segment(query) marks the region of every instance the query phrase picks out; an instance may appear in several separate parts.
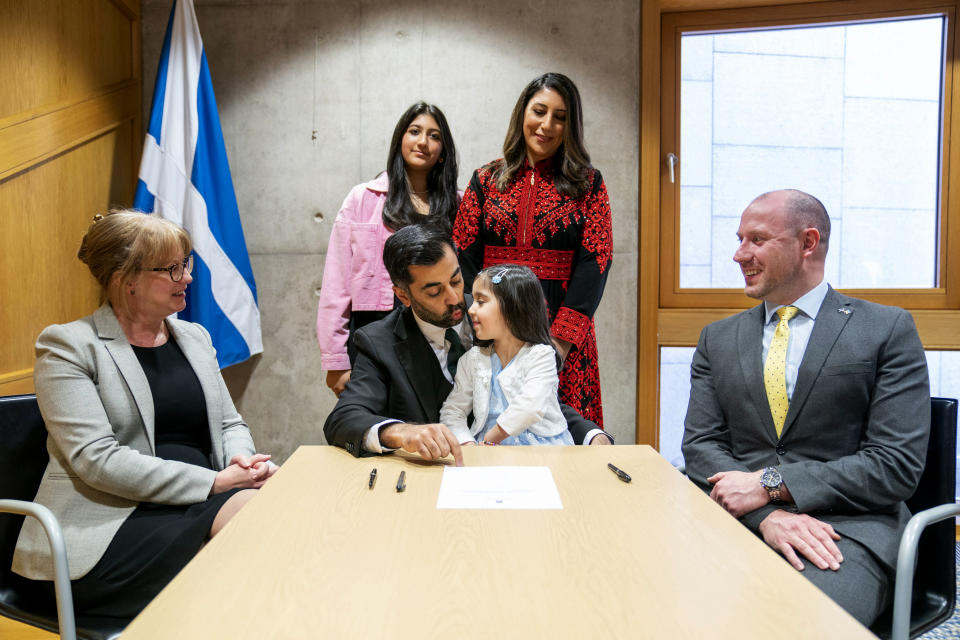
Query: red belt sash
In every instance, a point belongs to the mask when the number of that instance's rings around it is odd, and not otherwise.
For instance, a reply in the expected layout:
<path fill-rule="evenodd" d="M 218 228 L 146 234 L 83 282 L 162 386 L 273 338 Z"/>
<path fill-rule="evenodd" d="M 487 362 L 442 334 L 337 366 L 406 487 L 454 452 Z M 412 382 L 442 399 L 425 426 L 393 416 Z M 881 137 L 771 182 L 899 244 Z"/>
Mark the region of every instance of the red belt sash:
<path fill-rule="evenodd" d="M 499 264 L 507 263 L 528 266 L 540 280 L 553 280 L 568 281 L 571 275 L 574 251 L 542 249 L 516 247 L 484 246 L 484 268 Z"/>

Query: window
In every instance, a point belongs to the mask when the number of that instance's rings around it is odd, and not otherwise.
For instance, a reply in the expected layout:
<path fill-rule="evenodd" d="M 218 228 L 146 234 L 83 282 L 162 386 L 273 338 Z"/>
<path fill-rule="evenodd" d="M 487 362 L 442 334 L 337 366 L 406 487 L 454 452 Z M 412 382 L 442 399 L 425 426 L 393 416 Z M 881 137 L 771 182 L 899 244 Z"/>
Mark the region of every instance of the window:
<path fill-rule="evenodd" d="M 704 325 L 757 304 L 742 294 L 742 277 L 732 261 L 740 212 L 755 195 L 791 185 L 821 198 L 831 214 L 833 229 L 827 267 L 827 280 L 847 294 L 910 309 L 928 351 L 960 351 L 960 173 L 960 140 L 951 134 L 955 113 L 960 112 L 960 65 L 953 64 L 958 36 L 955 24 L 959 2 L 914 2 L 907 10 L 879 0 L 849 0 L 708 11 L 690 10 L 707 5 L 753 4 L 748 0 L 645 0 L 641 41 L 641 193 L 638 358 L 637 441 L 658 445 L 669 460 L 676 462 L 689 385 L 689 358 Z M 671 182 L 671 154 L 677 158 Z"/>
<path fill-rule="evenodd" d="M 827 276 L 834 286 L 848 288 L 931 288 L 937 286 L 937 207 L 944 20 L 943 16 L 848 25 L 681 35 L 680 163 L 676 168 L 680 196 L 679 288 L 741 287 L 742 275 L 731 259 L 740 212 L 756 195 L 780 187 L 798 187 L 822 199 L 833 222 Z"/>

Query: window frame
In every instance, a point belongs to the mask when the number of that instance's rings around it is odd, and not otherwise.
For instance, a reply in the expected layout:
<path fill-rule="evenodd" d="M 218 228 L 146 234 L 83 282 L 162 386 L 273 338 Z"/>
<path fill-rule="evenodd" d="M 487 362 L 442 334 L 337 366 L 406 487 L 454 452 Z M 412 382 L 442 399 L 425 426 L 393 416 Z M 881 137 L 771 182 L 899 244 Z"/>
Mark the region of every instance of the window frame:
<path fill-rule="evenodd" d="M 671 185 L 665 160 L 667 152 L 679 153 L 679 30 L 703 32 L 807 24 L 839 24 L 903 17 L 943 15 L 947 17 L 944 44 L 945 67 L 943 82 L 940 163 L 938 287 L 925 289 L 843 289 L 844 293 L 883 304 L 902 306 L 912 313 L 926 350 L 960 350 L 960 336 L 955 328 L 960 325 L 960 135 L 952 137 L 953 121 L 960 127 L 960 66 L 956 59 L 960 46 L 960 32 L 957 28 L 960 1 L 912 0 L 907 8 L 896 0 L 828 0 L 809 2 L 782 0 L 772 7 L 767 0 L 641 0 L 640 188 L 638 249 L 636 438 L 638 443 L 659 446 L 660 346 L 695 346 L 703 326 L 756 305 L 738 289 L 679 288 L 679 180 Z M 671 90 L 666 90 L 666 77 L 672 78 Z"/>
<path fill-rule="evenodd" d="M 929 288 L 844 289 L 845 293 L 880 303 L 912 309 L 960 309 L 960 250 L 951 254 L 946 250 L 951 241 L 960 242 L 960 237 L 950 238 L 949 232 L 960 227 L 960 200 L 950 201 L 950 138 L 953 107 L 956 87 L 955 74 L 950 73 L 956 34 L 956 4 L 943 3 L 938 6 L 896 11 L 864 8 L 856 12 L 856 5 L 874 5 L 883 3 L 826 2 L 816 5 L 799 5 L 771 10 L 772 8 L 663 14 L 661 24 L 661 156 L 665 158 L 668 152 L 680 153 L 680 39 L 685 33 L 713 33 L 787 26 L 814 25 L 830 26 L 911 17 L 945 17 L 943 90 L 942 97 L 938 208 L 938 286 Z M 676 183 L 670 183 L 668 171 L 662 171 L 660 183 L 661 203 L 661 232 L 660 306 L 664 308 L 749 308 L 753 303 L 737 288 L 681 288 L 679 282 L 680 202 L 679 193 L 683 162 L 676 166 Z"/>

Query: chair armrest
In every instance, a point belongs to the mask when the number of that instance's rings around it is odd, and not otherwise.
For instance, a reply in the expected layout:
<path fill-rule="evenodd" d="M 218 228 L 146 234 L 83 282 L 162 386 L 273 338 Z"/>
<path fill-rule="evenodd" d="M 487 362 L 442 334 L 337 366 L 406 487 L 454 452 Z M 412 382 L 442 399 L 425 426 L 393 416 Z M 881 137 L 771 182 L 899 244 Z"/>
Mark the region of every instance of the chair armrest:
<path fill-rule="evenodd" d="M 0 499 L 0 512 L 13 513 L 36 518 L 42 526 L 49 540 L 54 566 L 55 588 L 61 640 L 76 640 L 76 630 L 67 556 L 61 528 L 56 518 L 50 510 L 44 506 L 36 503 L 18 500 Z"/>
<path fill-rule="evenodd" d="M 960 504 L 945 504 L 918 512 L 911 517 L 903 533 L 899 548 L 896 574 L 892 624 L 892 640 L 908 640 L 909 636 L 913 580 L 917 558 L 917 549 L 920 536 L 924 529 L 928 526 L 946 519 L 960 515 Z"/>

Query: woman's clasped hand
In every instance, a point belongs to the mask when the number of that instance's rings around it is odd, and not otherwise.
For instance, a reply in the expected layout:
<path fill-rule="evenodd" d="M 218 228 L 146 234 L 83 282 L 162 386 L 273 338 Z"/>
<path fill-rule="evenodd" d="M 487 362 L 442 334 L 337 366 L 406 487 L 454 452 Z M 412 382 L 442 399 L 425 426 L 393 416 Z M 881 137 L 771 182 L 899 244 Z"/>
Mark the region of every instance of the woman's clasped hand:
<path fill-rule="evenodd" d="M 233 457 L 226 468 L 218 472 L 214 484 L 211 494 L 217 494 L 235 488 L 251 488 L 258 489 L 280 468 L 270 462 L 270 454 L 255 454 L 251 456 L 238 455 Z"/>

